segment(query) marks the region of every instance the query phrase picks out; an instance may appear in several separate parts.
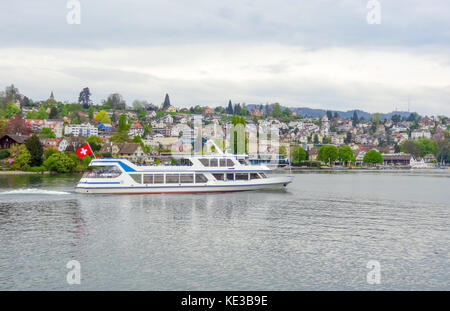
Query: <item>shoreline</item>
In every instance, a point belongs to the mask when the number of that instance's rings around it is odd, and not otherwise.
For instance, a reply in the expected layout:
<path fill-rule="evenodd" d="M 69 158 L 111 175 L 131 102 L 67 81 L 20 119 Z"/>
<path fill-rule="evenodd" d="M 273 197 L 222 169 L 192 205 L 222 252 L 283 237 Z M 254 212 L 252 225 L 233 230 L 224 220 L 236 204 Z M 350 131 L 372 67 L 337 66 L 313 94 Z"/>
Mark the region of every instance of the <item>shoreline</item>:
<path fill-rule="evenodd" d="M 0 175 L 27 175 L 44 174 L 49 174 L 51 173 L 47 171 L 41 172 L 37 172 L 19 171 L 0 171 Z"/>

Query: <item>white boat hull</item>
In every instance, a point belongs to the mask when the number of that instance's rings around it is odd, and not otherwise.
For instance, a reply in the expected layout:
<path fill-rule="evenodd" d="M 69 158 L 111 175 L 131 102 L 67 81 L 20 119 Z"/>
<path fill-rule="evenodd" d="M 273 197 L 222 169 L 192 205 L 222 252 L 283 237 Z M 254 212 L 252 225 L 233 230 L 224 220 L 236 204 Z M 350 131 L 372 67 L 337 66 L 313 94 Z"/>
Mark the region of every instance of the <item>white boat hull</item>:
<path fill-rule="evenodd" d="M 284 189 L 288 184 L 292 182 L 292 176 L 284 176 L 282 177 L 273 177 L 264 179 L 257 182 L 252 181 L 234 182 L 231 184 L 225 182 L 219 183 L 220 182 L 201 184 L 185 184 L 171 185 L 163 184 L 159 186 L 158 185 L 136 186 L 129 186 L 115 185 L 107 186 L 100 184 L 91 184 L 79 183 L 76 189 L 76 193 L 93 194 L 151 194 L 174 193 L 209 193 L 230 192 L 234 192 L 258 190 L 277 190 Z"/>

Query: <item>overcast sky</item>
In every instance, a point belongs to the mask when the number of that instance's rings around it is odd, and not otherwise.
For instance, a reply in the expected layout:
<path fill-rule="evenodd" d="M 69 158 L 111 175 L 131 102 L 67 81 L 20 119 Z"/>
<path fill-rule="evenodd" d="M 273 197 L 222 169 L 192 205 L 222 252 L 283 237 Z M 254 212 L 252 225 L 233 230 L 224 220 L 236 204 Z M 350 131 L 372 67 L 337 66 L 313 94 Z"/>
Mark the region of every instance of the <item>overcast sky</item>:
<path fill-rule="evenodd" d="M 76 101 L 82 88 L 88 86 L 93 94 L 94 103 L 99 103 L 111 93 L 121 93 L 129 105 L 135 99 L 146 100 L 158 105 L 163 101 L 165 93 L 169 93 L 172 103 L 178 107 L 196 105 L 224 105 L 229 101 L 253 104 L 278 102 L 286 106 L 319 108 L 337 110 L 363 109 L 369 112 L 388 112 L 396 109 L 407 110 L 409 101 L 411 109 L 422 114 L 450 114 L 450 0 L 381 0 L 381 24 L 367 24 L 367 0 L 316 1 L 286 0 L 229 1 L 199 0 L 192 1 L 81 0 L 81 24 L 68 24 L 66 18 L 69 11 L 66 0 L 0 0 L 0 87 L 14 83 L 22 93 L 36 100 L 47 99 L 52 89 L 57 100 Z"/>

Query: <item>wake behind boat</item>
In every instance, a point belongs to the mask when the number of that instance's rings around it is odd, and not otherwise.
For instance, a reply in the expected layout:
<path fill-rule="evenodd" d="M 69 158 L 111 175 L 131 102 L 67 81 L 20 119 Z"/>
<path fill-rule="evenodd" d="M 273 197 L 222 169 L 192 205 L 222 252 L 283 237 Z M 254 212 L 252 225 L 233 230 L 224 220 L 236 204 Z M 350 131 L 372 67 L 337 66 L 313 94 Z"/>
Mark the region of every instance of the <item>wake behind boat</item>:
<path fill-rule="evenodd" d="M 84 174 L 76 188 L 76 192 L 83 193 L 129 194 L 166 193 L 196 193 L 219 192 L 232 192 L 265 189 L 282 189 L 292 182 L 292 176 L 271 177 L 265 174 L 271 170 L 266 165 L 248 165 L 244 159 L 238 159 L 236 155 L 220 154 L 221 155 L 189 156 L 180 158 L 180 165 L 137 165 L 125 159 L 115 158 L 98 158 L 91 161 L 90 166 L 101 168 Z"/>

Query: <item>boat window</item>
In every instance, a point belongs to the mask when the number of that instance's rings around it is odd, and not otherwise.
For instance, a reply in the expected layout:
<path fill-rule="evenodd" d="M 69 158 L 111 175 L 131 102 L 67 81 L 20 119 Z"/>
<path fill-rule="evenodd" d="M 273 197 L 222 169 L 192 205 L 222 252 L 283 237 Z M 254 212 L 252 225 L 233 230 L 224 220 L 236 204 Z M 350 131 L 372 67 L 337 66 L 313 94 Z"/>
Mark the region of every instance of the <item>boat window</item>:
<path fill-rule="evenodd" d="M 153 174 L 144 174 L 143 177 L 143 183 L 146 184 L 153 184 Z"/>
<path fill-rule="evenodd" d="M 181 174 L 180 177 L 180 182 L 183 183 L 193 183 L 194 181 L 194 179 L 193 174 Z"/>
<path fill-rule="evenodd" d="M 195 182 L 198 183 L 203 183 L 207 182 L 207 179 L 204 174 L 195 174 Z"/>
<path fill-rule="evenodd" d="M 199 159 L 199 160 L 202 164 L 203 166 L 208 167 L 209 167 L 209 159 L 201 158 L 203 159 Z"/>
<path fill-rule="evenodd" d="M 222 173 L 215 173 L 217 174 L 212 174 L 216 180 L 224 180 L 224 174 Z"/>
<path fill-rule="evenodd" d="M 225 166 L 232 167 L 234 166 L 234 161 L 233 163 L 232 159 L 227 159 L 227 165 Z"/>
<path fill-rule="evenodd" d="M 259 173 L 250 173 L 250 179 L 260 179 L 261 177 L 257 174 Z"/>
<path fill-rule="evenodd" d="M 248 180 L 248 173 L 236 173 L 235 175 L 236 180 Z"/>
<path fill-rule="evenodd" d="M 129 175 L 135 182 L 140 184 L 141 182 L 142 184 L 142 174 L 129 174 Z"/>
<path fill-rule="evenodd" d="M 219 162 L 221 167 L 225 167 L 226 165 L 226 159 L 220 159 Z"/>
<path fill-rule="evenodd" d="M 162 174 L 155 174 L 154 177 L 154 183 L 157 184 L 163 184 L 164 182 L 164 175 Z"/>
<path fill-rule="evenodd" d="M 244 159 L 240 159 L 238 160 L 240 164 L 247 165 L 247 161 Z"/>
<path fill-rule="evenodd" d="M 166 174 L 166 183 L 173 183 L 171 184 L 175 183 L 179 183 L 179 174 Z"/>
<path fill-rule="evenodd" d="M 267 178 L 266 174 L 264 173 L 259 173 L 262 178 Z"/>
<path fill-rule="evenodd" d="M 213 167 L 217 167 L 218 165 L 218 159 L 210 159 L 210 166 Z"/>
<path fill-rule="evenodd" d="M 233 181 L 234 181 L 234 174 L 232 173 L 227 173 L 226 176 L 226 180 Z"/>

